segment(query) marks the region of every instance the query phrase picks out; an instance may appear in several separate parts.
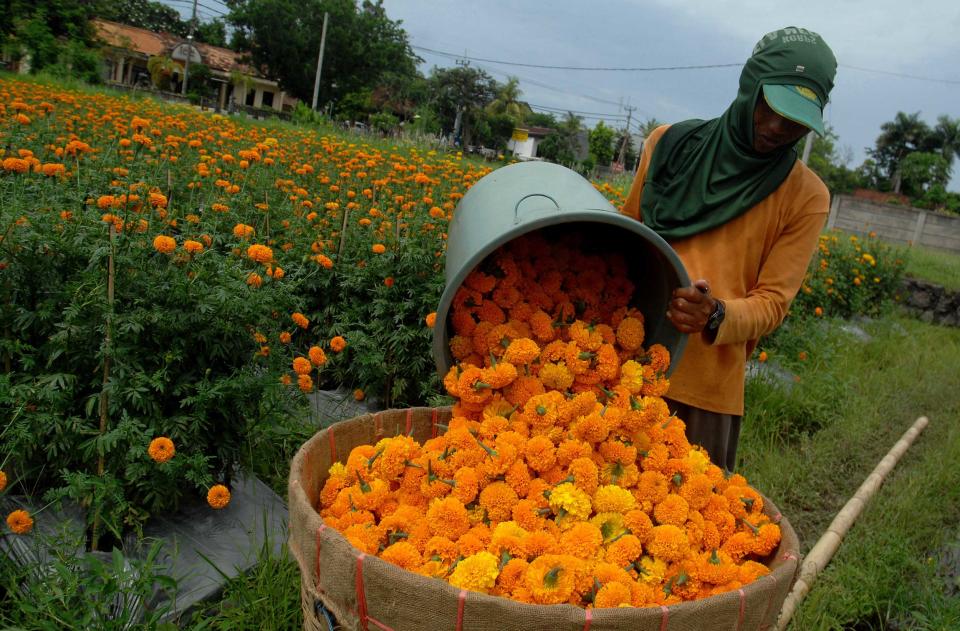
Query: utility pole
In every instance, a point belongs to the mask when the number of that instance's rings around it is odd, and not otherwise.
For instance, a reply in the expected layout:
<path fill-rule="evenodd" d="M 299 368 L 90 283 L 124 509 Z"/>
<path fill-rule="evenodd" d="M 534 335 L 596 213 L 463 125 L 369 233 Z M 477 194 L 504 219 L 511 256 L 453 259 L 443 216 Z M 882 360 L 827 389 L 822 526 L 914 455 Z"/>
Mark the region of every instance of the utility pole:
<path fill-rule="evenodd" d="M 316 110 L 317 108 L 320 82 L 325 45 L 325 41 L 327 32 L 329 13 L 325 11 L 322 30 L 320 47 L 315 78 L 315 82 L 311 109 Z"/>
<path fill-rule="evenodd" d="M 812 150 L 812 146 L 815 138 L 815 132 L 811 131 L 807 134 L 802 154 L 801 161 L 806 165 Z"/>
<path fill-rule="evenodd" d="M 187 86 L 189 74 L 189 65 L 191 61 L 193 49 L 192 42 L 197 13 L 197 0 L 193 0 L 192 15 L 190 22 L 190 27 L 187 39 L 188 40 L 186 58 L 184 64 L 184 77 L 181 94 L 185 96 L 187 92 Z"/>
<path fill-rule="evenodd" d="M 632 115 L 632 112 L 638 109 L 634 106 L 625 106 L 624 108 L 628 113 L 628 117 L 626 127 L 617 162 L 619 165 L 624 166 L 627 142 L 630 134 L 630 127 Z"/>

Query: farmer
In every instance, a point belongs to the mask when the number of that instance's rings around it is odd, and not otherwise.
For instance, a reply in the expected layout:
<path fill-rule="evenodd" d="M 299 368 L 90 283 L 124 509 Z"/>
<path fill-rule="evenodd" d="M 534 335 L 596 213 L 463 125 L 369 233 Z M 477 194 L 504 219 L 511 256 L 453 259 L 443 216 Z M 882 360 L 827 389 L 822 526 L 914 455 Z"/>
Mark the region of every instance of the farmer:
<path fill-rule="evenodd" d="M 645 142 L 639 166 L 622 211 L 658 232 L 679 254 L 694 284 L 675 290 L 666 315 L 680 332 L 690 334 L 685 352 L 671 377 L 668 404 L 687 425 L 688 440 L 705 447 L 714 463 L 733 471 L 744 404 L 745 365 L 760 338 L 779 327 L 803 279 L 829 211 L 829 193 L 822 180 L 797 158 L 797 142 L 811 130 L 824 135 L 822 111 L 833 86 L 837 62 L 829 47 L 817 33 L 791 27 L 765 34 L 742 69 L 737 97 L 720 117 L 709 120 L 690 120 L 657 128 Z"/>

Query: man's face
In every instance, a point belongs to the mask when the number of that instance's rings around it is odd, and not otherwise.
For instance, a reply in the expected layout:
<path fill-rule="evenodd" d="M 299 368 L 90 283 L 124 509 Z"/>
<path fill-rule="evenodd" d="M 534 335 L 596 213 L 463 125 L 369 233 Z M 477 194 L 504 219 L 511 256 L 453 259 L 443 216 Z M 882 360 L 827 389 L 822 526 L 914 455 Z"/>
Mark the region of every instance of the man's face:
<path fill-rule="evenodd" d="M 798 140 L 810 131 L 807 127 L 780 115 L 770 108 L 761 92 L 758 97 L 754 112 L 753 120 L 754 124 L 753 147 L 756 152 L 763 154 L 772 152 L 780 148 L 791 144 Z"/>

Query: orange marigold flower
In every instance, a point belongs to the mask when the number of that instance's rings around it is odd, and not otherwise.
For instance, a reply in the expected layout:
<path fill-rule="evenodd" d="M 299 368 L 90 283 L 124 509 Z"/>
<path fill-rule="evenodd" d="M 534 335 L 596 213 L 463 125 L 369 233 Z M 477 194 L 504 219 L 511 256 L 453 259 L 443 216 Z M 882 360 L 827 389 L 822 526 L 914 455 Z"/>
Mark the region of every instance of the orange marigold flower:
<path fill-rule="evenodd" d="M 292 338 L 291 333 L 284 331 L 279 334 L 279 341 L 284 344 L 289 344 Z"/>
<path fill-rule="evenodd" d="M 546 554 L 536 558 L 528 567 L 524 577 L 524 583 L 530 591 L 534 601 L 540 604 L 560 604 L 568 601 L 574 589 L 576 559 L 567 555 Z"/>
<path fill-rule="evenodd" d="M 371 247 L 371 251 L 376 254 L 382 254 L 386 251 L 386 247 L 382 244 L 380 243 L 376 243 Z"/>
<path fill-rule="evenodd" d="M 65 173 L 65 165 L 58 163 L 46 163 L 41 166 L 41 173 L 45 176 L 49 177 L 53 177 L 61 175 Z"/>
<path fill-rule="evenodd" d="M 599 608 L 607 608 L 625 606 L 630 606 L 632 602 L 631 597 L 632 593 L 629 587 L 623 583 L 618 581 L 612 581 L 603 585 L 597 592 L 594 599 L 594 607 Z"/>
<path fill-rule="evenodd" d="M 622 348 L 631 351 L 635 351 L 641 348 L 645 336 L 643 320 L 633 317 L 625 317 L 620 323 L 616 330 L 617 341 Z"/>
<path fill-rule="evenodd" d="M 6 488 L 8 480 L 5 472 L 0 469 L 0 492 L 4 491 Z"/>
<path fill-rule="evenodd" d="M 246 239 L 252 237 L 255 233 L 255 229 L 251 226 L 239 223 L 234 226 L 233 231 L 234 236 L 239 239 Z"/>
<path fill-rule="evenodd" d="M 366 395 L 363 389 L 358 388 L 356 389 L 355 389 L 353 393 L 353 398 L 357 401 L 363 401 Z"/>
<path fill-rule="evenodd" d="M 155 250 L 161 253 L 166 254 L 172 253 L 176 248 L 177 245 L 175 239 L 171 237 L 163 235 L 157 235 L 153 241 L 153 246 Z"/>
<path fill-rule="evenodd" d="M 247 248 L 247 256 L 258 263 L 266 264 L 271 262 L 273 258 L 273 254 L 272 249 L 267 246 L 257 244 L 253 244 Z"/>
<path fill-rule="evenodd" d="M 655 505 L 653 515 L 659 524 L 671 524 L 679 527 L 685 525 L 689 511 L 689 506 L 686 500 L 678 494 L 670 493 L 660 502 Z"/>
<path fill-rule="evenodd" d="M 168 437 L 160 436 L 151 441 L 148 448 L 148 454 L 156 463 L 163 463 L 169 461 L 175 454 L 175 447 L 173 442 Z"/>
<path fill-rule="evenodd" d="M 312 364 L 318 367 L 325 365 L 327 361 L 327 358 L 323 350 L 318 346 L 311 346 L 308 352 L 309 357 Z"/>
<path fill-rule="evenodd" d="M 667 524 L 656 526 L 652 530 L 648 544 L 649 551 L 653 556 L 666 561 L 678 561 L 685 557 L 689 550 L 687 536 L 683 529 L 673 525 Z"/>
<path fill-rule="evenodd" d="M 479 501 L 480 506 L 486 510 L 488 518 L 492 521 L 505 521 L 510 519 L 513 505 L 519 500 L 517 494 L 507 483 L 498 481 L 487 486 L 480 492 Z"/>
<path fill-rule="evenodd" d="M 26 510 L 19 509 L 11 512 L 7 517 L 6 521 L 11 531 L 17 534 L 27 534 L 32 530 L 34 522 L 31 516 Z"/>
<path fill-rule="evenodd" d="M 303 329 L 307 329 L 310 323 L 308 319 L 301 313 L 296 312 L 291 315 L 292 321 L 298 326 Z"/>
<path fill-rule="evenodd" d="M 263 283 L 263 278 L 259 274 L 251 272 L 248 275 L 246 279 L 246 284 L 252 287 L 257 288 L 261 287 Z"/>
<path fill-rule="evenodd" d="M 424 562 L 418 549 L 410 543 L 405 541 L 399 541 L 389 546 L 381 552 L 379 556 L 386 561 L 410 571 L 414 571 Z"/>
<path fill-rule="evenodd" d="M 532 340 L 525 337 L 512 340 L 507 347 L 503 356 L 504 361 L 520 366 L 524 366 L 533 362 L 540 355 L 540 347 Z"/>
<path fill-rule="evenodd" d="M 433 328 L 435 325 L 437 315 L 436 312 L 430 312 L 425 318 L 425 323 L 428 328 Z"/>
<path fill-rule="evenodd" d="M 229 504 L 231 497 L 231 493 L 227 487 L 221 484 L 218 484 L 211 487 L 207 493 L 207 502 L 213 509 L 223 509 Z"/>
<path fill-rule="evenodd" d="M 590 522 L 583 521 L 574 524 L 560 536 L 559 543 L 562 550 L 566 553 L 582 559 L 589 559 L 595 555 L 603 542 L 603 537 L 599 528 Z"/>
<path fill-rule="evenodd" d="M 298 374 L 298 387 L 303 393 L 308 393 L 312 392 L 313 388 L 313 380 L 309 374 Z"/>
<path fill-rule="evenodd" d="M 311 373 L 313 368 L 311 361 L 304 357 L 296 357 L 293 361 L 292 366 L 295 373 L 299 375 L 306 375 Z"/>
<path fill-rule="evenodd" d="M 338 353 L 342 351 L 346 348 L 347 344 L 346 339 L 338 335 L 331 338 L 330 343 L 330 347 L 333 351 Z"/>
<path fill-rule="evenodd" d="M 204 245 L 198 241 L 190 240 L 185 240 L 183 244 L 184 250 L 191 254 L 196 254 L 201 253 L 204 249 Z"/>

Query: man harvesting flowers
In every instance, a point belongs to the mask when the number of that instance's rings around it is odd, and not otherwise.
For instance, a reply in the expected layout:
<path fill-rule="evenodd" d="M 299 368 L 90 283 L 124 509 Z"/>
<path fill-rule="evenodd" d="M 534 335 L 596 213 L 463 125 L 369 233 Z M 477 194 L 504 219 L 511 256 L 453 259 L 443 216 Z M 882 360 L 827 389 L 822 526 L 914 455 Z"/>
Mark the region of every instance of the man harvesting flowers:
<path fill-rule="evenodd" d="M 745 364 L 761 336 L 769 334 L 779 326 L 800 286 L 829 210 L 829 192 L 818 176 L 797 159 L 796 144 L 811 130 L 824 135 L 822 112 L 833 86 L 837 63 L 832 51 L 818 34 L 790 26 L 764 35 L 742 69 L 739 91 L 731 106 L 716 119 L 685 121 L 656 129 L 648 138 L 623 212 L 642 221 L 672 244 L 694 281 L 692 286 L 675 290 L 667 315 L 679 332 L 692 334 L 681 361 L 670 379 L 670 407 L 685 421 L 689 440 L 706 448 L 714 461 L 730 470 L 734 469 L 744 395 Z"/>

